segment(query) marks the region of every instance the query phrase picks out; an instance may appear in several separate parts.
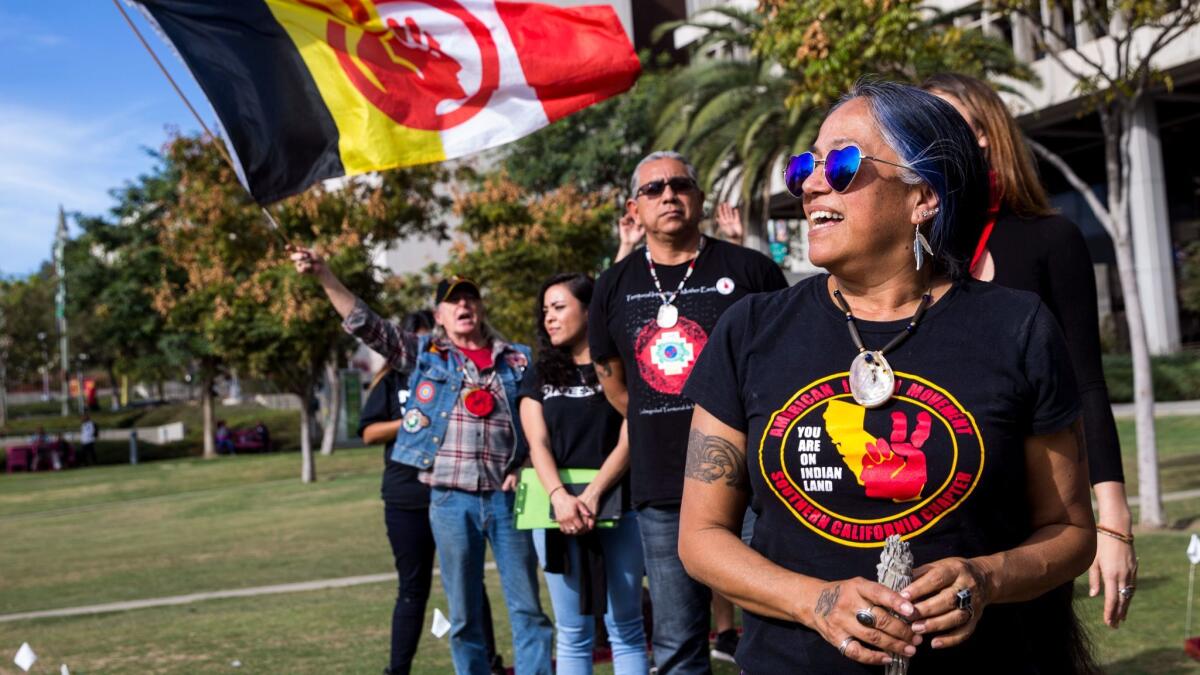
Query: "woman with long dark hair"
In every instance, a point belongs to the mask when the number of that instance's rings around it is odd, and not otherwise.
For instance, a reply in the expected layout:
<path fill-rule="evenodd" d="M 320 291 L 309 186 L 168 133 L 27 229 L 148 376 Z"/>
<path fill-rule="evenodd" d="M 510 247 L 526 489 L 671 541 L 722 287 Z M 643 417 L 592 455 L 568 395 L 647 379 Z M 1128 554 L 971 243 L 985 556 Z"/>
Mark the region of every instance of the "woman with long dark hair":
<path fill-rule="evenodd" d="M 1056 318 L 1070 347 L 1070 359 L 1079 387 L 1091 482 L 1098 508 L 1097 553 L 1088 575 L 1091 596 L 1104 592 L 1103 620 L 1114 629 L 1125 619 L 1135 591 L 1137 566 L 1119 442 L 1102 368 L 1095 280 L 1090 255 L 1078 226 L 1053 211 L 1035 169 L 1032 157 L 1019 128 L 1000 96 L 985 82 L 966 75 L 943 73 L 929 78 L 921 87 L 953 105 L 971 128 L 991 167 L 991 211 L 973 255 L 971 273 L 978 279 L 1037 293 Z M 1061 592 L 1070 596 L 1070 586 Z"/>
<path fill-rule="evenodd" d="M 544 569 L 556 620 L 557 674 L 591 674 L 595 615 L 603 615 L 613 653 L 614 672 L 618 675 L 644 674 L 648 668 L 641 604 L 641 592 L 644 567 L 636 512 L 629 508 L 625 477 L 629 451 L 623 418 L 607 401 L 594 370 L 587 339 L 588 306 L 593 292 L 593 280 L 584 274 L 559 274 L 544 282 L 536 303 L 538 341 L 534 372 L 527 375 L 519 395 L 521 419 L 534 468 L 549 495 L 559 528 L 534 531 L 534 544 Z M 564 484 L 559 469 L 594 469 L 598 472 L 586 485 Z M 614 527 L 606 527 L 597 519 L 603 511 L 617 514 Z"/>

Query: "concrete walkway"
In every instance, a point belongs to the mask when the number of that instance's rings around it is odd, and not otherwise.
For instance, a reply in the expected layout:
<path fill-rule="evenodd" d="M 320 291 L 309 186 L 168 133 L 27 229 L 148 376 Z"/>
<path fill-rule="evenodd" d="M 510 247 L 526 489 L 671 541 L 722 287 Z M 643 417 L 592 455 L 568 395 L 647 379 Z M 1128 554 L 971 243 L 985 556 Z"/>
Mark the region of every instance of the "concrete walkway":
<path fill-rule="evenodd" d="M 1181 401 L 1159 402 L 1155 403 L 1155 417 L 1184 416 L 1200 414 L 1200 400 L 1193 400 L 1189 401 Z M 1130 403 L 1112 404 L 1114 416 L 1120 418 L 1132 419 L 1135 415 L 1134 404 Z"/>
<path fill-rule="evenodd" d="M 93 605 L 0 615 L 0 623 L 38 619 L 100 614 L 158 607 L 181 605 L 210 600 L 251 597 L 266 595 L 340 588 L 396 581 L 396 572 L 382 574 L 366 575 L 228 590 Z M 484 570 L 495 570 L 496 566 L 494 562 L 487 562 Z M 439 574 L 439 570 L 435 567 L 434 574 Z"/>

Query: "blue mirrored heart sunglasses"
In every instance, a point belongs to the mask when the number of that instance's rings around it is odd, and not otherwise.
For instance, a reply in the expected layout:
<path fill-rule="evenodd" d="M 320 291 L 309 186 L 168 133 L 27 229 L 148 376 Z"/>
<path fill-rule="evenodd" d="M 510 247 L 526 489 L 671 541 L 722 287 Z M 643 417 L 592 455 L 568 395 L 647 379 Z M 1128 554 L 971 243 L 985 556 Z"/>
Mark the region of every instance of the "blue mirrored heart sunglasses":
<path fill-rule="evenodd" d="M 785 186 L 794 197 L 803 197 L 803 182 L 814 173 L 817 164 L 824 164 L 824 175 L 830 187 L 838 193 L 843 193 L 848 189 L 862 165 L 862 160 L 869 160 L 907 169 L 911 167 L 875 157 L 866 155 L 855 145 L 849 145 L 842 148 L 830 151 L 824 159 L 816 159 L 812 152 L 807 152 L 791 157 L 784 171 Z"/>

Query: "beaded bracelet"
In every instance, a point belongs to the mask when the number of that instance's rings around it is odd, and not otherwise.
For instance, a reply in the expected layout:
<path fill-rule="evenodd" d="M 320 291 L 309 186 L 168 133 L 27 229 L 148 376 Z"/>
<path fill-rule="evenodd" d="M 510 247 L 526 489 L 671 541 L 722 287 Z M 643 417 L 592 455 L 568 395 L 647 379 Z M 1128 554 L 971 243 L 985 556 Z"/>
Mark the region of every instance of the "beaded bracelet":
<path fill-rule="evenodd" d="M 1130 545 L 1133 545 L 1134 541 L 1134 534 L 1125 534 L 1096 524 L 1096 529 L 1098 533 L 1106 535 Z"/>

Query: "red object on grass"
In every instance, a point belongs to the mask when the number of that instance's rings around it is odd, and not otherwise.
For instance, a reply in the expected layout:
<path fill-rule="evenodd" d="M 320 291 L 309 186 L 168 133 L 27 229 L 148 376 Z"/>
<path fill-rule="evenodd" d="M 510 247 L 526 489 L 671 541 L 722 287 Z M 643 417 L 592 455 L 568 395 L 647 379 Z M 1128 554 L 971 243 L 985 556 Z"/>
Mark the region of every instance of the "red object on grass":
<path fill-rule="evenodd" d="M 1200 636 L 1185 639 L 1184 646 L 1184 650 L 1187 655 L 1196 660 L 1200 660 Z"/>

